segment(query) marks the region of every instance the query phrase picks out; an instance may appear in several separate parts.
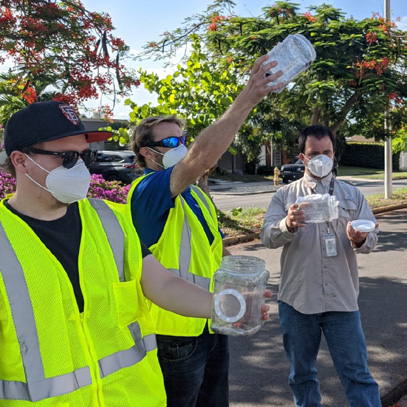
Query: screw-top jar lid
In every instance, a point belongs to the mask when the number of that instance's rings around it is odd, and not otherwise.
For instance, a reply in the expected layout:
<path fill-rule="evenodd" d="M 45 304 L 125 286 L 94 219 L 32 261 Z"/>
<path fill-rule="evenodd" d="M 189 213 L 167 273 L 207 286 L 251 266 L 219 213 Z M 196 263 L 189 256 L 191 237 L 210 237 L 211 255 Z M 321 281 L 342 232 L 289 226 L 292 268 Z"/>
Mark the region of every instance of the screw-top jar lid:
<path fill-rule="evenodd" d="M 231 256 L 226 256 L 222 258 L 221 269 L 228 272 L 241 275 L 242 274 L 250 274 L 257 275 L 262 273 L 265 269 L 265 262 L 263 259 L 252 256 L 236 255 Z"/>

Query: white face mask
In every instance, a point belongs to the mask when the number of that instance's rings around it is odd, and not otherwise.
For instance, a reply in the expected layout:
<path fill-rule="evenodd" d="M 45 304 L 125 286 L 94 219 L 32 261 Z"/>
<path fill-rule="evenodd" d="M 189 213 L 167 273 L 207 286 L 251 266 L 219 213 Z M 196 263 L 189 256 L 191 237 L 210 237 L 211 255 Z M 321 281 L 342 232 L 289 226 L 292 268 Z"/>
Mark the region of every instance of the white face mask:
<path fill-rule="evenodd" d="M 306 165 L 311 174 L 319 178 L 323 178 L 327 176 L 332 170 L 333 165 L 333 161 L 331 158 L 324 154 L 320 154 L 308 160 L 308 164 Z"/>
<path fill-rule="evenodd" d="M 163 156 L 162 161 L 162 165 L 154 161 L 156 164 L 165 169 L 169 168 L 175 165 L 183 159 L 186 155 L 188 151 L 185 145 L 181 144 L 179 146 L 171 149 L 164 153 L 164 154 L 158 151 L 154 150 L 153 151 Z"/>
<path fill-rule="evenodd" d="M 79 159 L 75 166 L 68 169 L 62 166 L 56 168 L 51 171 L 47 170 L 37 163 L 30 157 L 26 155 L 31 161 L 48 174 L 46 178 L 46 187 L 43 186 L 36 181 L 30 176 L 26 174 L 29 179 L 37 185 L 49 192 L 58 200 L 63 203 L 69 204 L 80 200 L 86 198 L 90 184 L 91 176 L 83 161 Z"/>

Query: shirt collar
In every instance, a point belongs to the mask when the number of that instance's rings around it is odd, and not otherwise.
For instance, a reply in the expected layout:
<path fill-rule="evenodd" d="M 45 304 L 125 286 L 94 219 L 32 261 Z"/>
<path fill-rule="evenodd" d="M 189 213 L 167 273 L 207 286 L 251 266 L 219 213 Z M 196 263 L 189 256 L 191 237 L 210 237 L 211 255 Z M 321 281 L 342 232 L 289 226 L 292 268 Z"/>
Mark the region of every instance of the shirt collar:
<path fill-rule="evenodd" d="M 310 175 L 309 175 L 305 173 L 304 175 L 304 179 L 306 183 L 311 189 L 316 190 L 318 184 L 323 186 L 322 187 L 326 190 L 328 190 L 330 185 L 331 180 L 333 176 L 332 171 L 329 175 L 320 180 L 317 180 Z"/>

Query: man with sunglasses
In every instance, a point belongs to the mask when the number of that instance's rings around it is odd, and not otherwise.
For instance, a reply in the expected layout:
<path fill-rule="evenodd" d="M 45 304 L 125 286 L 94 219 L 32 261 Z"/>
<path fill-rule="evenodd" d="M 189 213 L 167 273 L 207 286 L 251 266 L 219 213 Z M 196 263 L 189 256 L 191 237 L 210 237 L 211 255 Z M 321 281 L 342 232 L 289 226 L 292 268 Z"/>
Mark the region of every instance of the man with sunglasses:
<path fill-rule="evenodd" d="M 146 303 L 147 299 L 175 312 L 192 317 L 210 318 L 212 306 L 212 294 L 182 279 L 176 277 L 162 266 L 141 243 L 129 218 L 122 213 L 115 204 L 95 199 L 85 199 L 91 177 L 86 167 L 95 155 L 88 148 L 88 142 L 104 140 L 112 136 L 109 132 L 88 132 L 71 106 L 57 102 L 33 103 L 16 113 L 8 120 L 4 138 L 8 169 L 16 178 L 16 192 L 0 201 L 0 305 L 1 309 L 0 332 L 0 405 L 77 406 L 166 407 L 166 398 L 163 380 L 158 361 L 153 324 Z"/>
<path fill-rule="evenodd" d="M 202 132 L 187 151 L 183 130 L 183 121 L 174 116 L 164 117 L 150 117 L 144 120 L 135 128 L 132 138 L 132 146 L 140 166 L 145 168 L 145 175 L 133 181 L 127 201 L 131 209 L 133 222 L 142 240 L 164 266 L 175 274 L 208 290 L 213 290 L 213 275 L 219 267 L 224 251 L 215 208 L 209 197 L 194 185 L 197 179 L 216 163 L 232 142 L 236 134 L 250 112 L 266 95 L 284 86 L 272 84 L 282 73 L 265 77 L 266 71 L 275 66 L 276 62 L 260 65 L 268 59 L 266 55 L 256 61 L 247 85 L 222 117 Z M 229 405 L 228 377 L 229 355 L 227 336 L 212 333 L 207 320 L 179 316 L 151 304 L 151 311 L 156 323 L 156 329 L 159 359 L 163 373 L 169 407 L 225 407 Z"/>

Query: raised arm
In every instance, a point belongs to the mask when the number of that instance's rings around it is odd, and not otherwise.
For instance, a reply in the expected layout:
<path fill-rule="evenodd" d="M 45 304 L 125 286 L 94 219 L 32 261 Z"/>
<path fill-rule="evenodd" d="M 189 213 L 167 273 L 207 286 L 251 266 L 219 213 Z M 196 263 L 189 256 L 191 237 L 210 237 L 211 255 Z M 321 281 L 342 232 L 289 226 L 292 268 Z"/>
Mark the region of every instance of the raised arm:
<path fill-rule="evenodd" d="M 239 129 L 246 119 L 252 109 L 268 94 L 285 86 L 281 83 L 273 86 L 267 86 L 268 83 L 274 81 L 283 74 L 280 70 L 277 74 L 264 77 L 266 71 L 275 66 L 277 62 L 273 62 L 260 66 L 263 62 L 267 61 L 268 56 L 264 55 L 255 62 L 249 81 L 245 87 L 233 103 L 219 119 L 207 128 L 199 135 L 190 148 L 186 157 L 175 166 L 172 172 L 170 185 L 172 196 L 176 196 L 203 174 L 205 170 L 212 167 L 226 150 L 232 142 Z"/>

